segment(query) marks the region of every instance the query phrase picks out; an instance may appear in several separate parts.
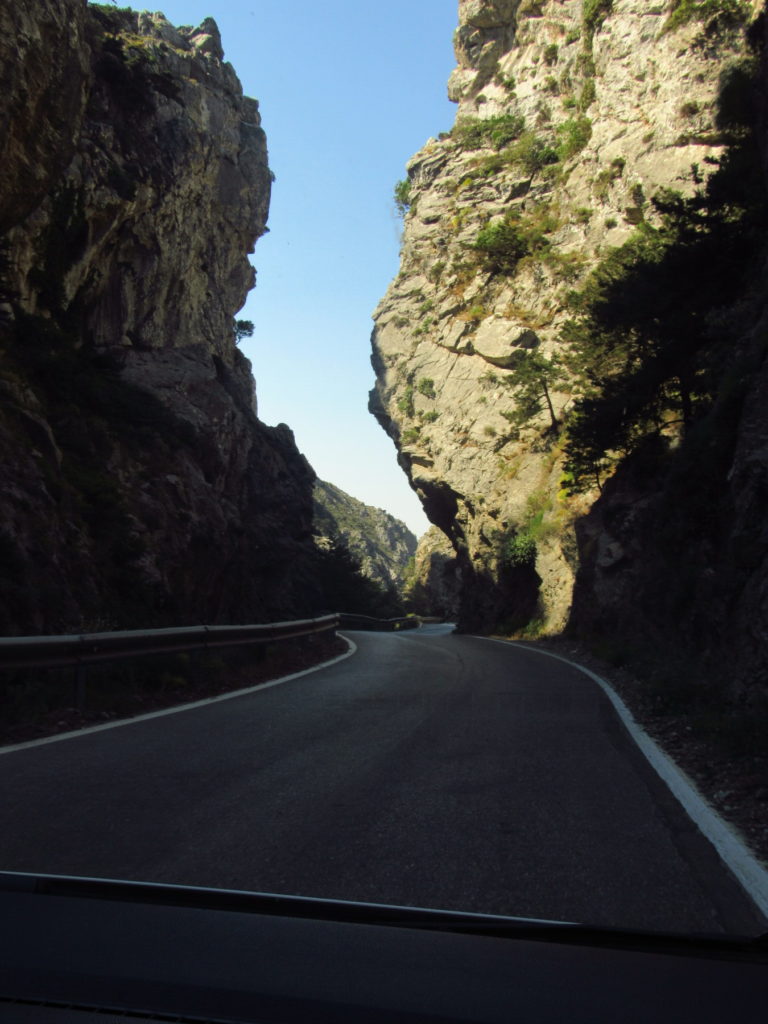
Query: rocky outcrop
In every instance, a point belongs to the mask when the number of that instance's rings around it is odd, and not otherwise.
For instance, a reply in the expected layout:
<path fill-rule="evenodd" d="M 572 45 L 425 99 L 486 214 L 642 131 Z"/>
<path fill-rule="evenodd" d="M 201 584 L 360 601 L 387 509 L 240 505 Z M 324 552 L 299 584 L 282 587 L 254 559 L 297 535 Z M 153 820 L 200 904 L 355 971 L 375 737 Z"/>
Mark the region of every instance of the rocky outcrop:
<path fill-rule="evenodd" d="M 0 233 L 30 213 L 63 173 L 72 158 L 86 103 L 86 85 L 89 52 L 85 40 L 86 5 L 84 0 L 40 0 L 36 3 L 4 4 L 0 8 L 0 47 L 3 53 L 0 68 L 0 94 L 3 98 L 0 113 L 0 145 L 3 151 L 0 166 Z"/>
<path fill-rule="evenodd" d="M 744 31 L 751 5 L 699 5 L 613 0 L 461 0 L 455 44 L 458 65 L 449 82 L 449 96 L 458 103 L 457 124 L 447 136 L 430 140 L 408 165 L 408 177 L 396 190 L 405 214 L 400 272 L 376 311 L 372 361 L 378 379 L 369 406 L 399 449 L 399 459 L 431 520 L 448 535 L 456 551 L 462 582 L 461 621 L 467 627 L 535 628 L 556 633 L 568 623 L 576 574 L 585 556 L 575 526 L 598 499 L 597 487 L 583 486 L 577 495 L 564 474 L 565 426 L 577 392 L 563 342 L 574 308 L 571 300 L 613 249 L 629 241 L 642 226 L 658 227 L 664 218 L 651 200 L 667 188 L 689 197 L 724 155 L 730 138 L 722 126 L 720 99 L 731 69 L 749 61 Z M 528 387 L 520 370 L 548 366 L 545 386 Z"/>
<path fill-rule="evenodd" d="M 405 594 L 409 609 L 419 615 L 440 617 L 453 622 L 459 614 L 461 583 L 454 549 L 445 534 L 433 525 L 420 539 L 407 576 Z"/>
<path fill-rule="evenodd" d="M 221 45 L 215 24 L 210 21 L 196 29 L 176 30 L 160 15 L 97 7 L 87 10 L 83 50 L 90 57 L 87 77 L 74 65 L 67 70 L 87 96 L 84 122 L 75 135 L 49 141 L 54 150 L 49 159 L 34 150 L 30 163 L 57 166 L 76 148 L 76 156 L 34 217 L 9 233 L 14 265 L 10 282 L 28 313 L 64 311 L 77 318 L 80 336 L 94 347 L 124 348 L 127 352 L 201 344 L 232 362 L 233 313 L 253 283 L 254 273 L 246 256 L 265 227 L 271 189 L 266 144 L 256 101 L 244 97 L 234 70 L 220 59 Z M 20 148 L 26 150 L 30 124 L 22 122 Z"/>
<path fill-rule="evenodd" d="M 361 571 L 366 577 L 379 583 L 386 590 L 402 591 L 405 572 L 409 562 L 416 552 L 417 540 L 405 524 L 383 510 L 366 505 L 329 483 L 317 479 L 314 490 L 314 531 L 321 544 L 342 542 L 360 565 Z"/>
<path fill-rule="evenodd" d="M 2 14 L 3 126 L 1 281 L 2 378 L 0 429 L 4 482 L 0 503 L 0 549 L 5 564 L 0 599 L 0 624 L 6 633 L 208 621 L 245 621 L 311 610 L 313 592 L 306 579 L 311 548 L 313 474 L 286 427 L 269 428 L 258 422 L 251 368 L 236 348 L 233 319 L 254 279 L 247 255 L 265 229 L 271 178 L 257 101 L 245 97 L 233 68 L 225 62 L 217 27 L 210 18 L 197 28 L 175 28 L 161 15 L 69 0 L 55 3 L 34 1 Z"/>

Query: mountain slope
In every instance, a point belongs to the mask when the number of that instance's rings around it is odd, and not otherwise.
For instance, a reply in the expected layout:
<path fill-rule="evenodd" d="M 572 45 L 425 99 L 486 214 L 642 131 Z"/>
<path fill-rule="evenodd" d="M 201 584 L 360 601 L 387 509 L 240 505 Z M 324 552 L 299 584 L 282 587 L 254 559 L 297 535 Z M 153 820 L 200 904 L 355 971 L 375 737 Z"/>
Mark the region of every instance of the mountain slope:
<path fill-rule="evenodd" d="M 398 592 L 402 589 L 406 565 L 416 552 L 417 540 L 404 523 L 382 510 L 366 505 L 328 482 L 316 480 L 314 490 L 314 529 L 317 536 L 324 542 L 343 541 L 353 557 L 359 561 L 363 574 L 388 589 L 394 587 Z"/>

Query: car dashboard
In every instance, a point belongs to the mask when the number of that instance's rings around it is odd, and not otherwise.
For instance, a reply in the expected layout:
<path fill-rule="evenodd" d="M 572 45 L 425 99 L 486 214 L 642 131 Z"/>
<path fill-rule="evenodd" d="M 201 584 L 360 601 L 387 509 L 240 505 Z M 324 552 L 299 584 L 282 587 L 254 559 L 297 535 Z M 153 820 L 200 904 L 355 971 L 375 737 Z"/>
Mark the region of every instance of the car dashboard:
<path fill-rule="evenodd" d="M 99 1024 L 130 1020 L 256 1024 L 329 1024 L 423 1022 L 518 1022 L 586 1024 L 601 1022 L 764 1022 L 768 986 L 768 943 L 765 938 L 679 937 L 594 929 L 574 924 L 274 895 L 56 876 L 0 873 L 0 911 L 4 925 L 0 948 L 0 1021 L 16 1024 Z"/>

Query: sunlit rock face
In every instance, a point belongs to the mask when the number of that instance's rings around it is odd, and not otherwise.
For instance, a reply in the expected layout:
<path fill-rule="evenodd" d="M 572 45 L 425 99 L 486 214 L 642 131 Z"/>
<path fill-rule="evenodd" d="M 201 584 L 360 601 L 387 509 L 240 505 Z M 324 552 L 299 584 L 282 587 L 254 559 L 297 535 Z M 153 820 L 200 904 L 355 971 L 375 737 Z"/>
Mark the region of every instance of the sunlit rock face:
<path fill-rule="evenodd" d="M 377 379 L 369 407 L 398 447 L 400 461 L 430 518 L 450 539 L 456 551 L 462 587 L 460 616 L 463 627 L 556 632 L 568 623 L 577 571 L 591 556 L 574 528 L 599 496 L 595 487 L 572 497 L 563 476 L 564 425 L 575 397 L 568 371 L 550 385 L 546 399 L 521 425 L 514 371 L 529 352 L 548 358 L 563 354 L 563 329 L 571 316 L 568 294 L 580 288 L 611 248 L 624 244 L 641 223 L 658 227 L 661 217 L 650 199 L 667 187 L 689 196 L 709 174 L 727 142 L 717 123 L 717 99 L 724 71 L 747 55 L 743 26 L 710 26 L 697 20 L 669 23 L 674 4 L 641 0 L 461 0 L 455 43 L 457 66 L 449 81 L 449 95 L 458 105 L 456 125 L 450 134 L 429 141 L 407 166 L 407 185 L 398 189 L 405 213 L 400 271 L 376 310 L 372 360 Z M 498 265 L 479 248 L 482 230 L 512 217 L 527 239 L 512 264 Z M 587 608 L 595 594 L 587 587 L 579 604 Z M 595 617 L 603 606 L 602 600 L 592 603 Z"/>
<path fill-rule="evenodd" d="M 254 280 L 248 257 L 266 224 L 272 182 L 257 101 L 244 96 L 234 69 L 224 61 L 221 38 L 212 18 L 195 28 L 175 28 L 161 15 L 69 1 L 27 0 L 1 12 L 3 161 L 0 170 L 0 322 L 3 368 L 0 444 L 4 466 L 0 543 L 8 563 L 0 596 L 0 626 L 8 632 L 162 623 L 261 619 L 308 610 L 313 598 L 304 578 L 311 541 L 313 471 L 297 451 L 288 427 L 268 428 L 258 421 L 250 366 L 236 348 L 233 320 Z"/>
<path fill-rule="evenodd" d="M 408 582 L 407 596 L 410 608 L 417 614 L 442 618 L 455 623 L 459 608 L 461 583 L 454 549 L 445 534 L 433 525 L 419 540 Z"/>

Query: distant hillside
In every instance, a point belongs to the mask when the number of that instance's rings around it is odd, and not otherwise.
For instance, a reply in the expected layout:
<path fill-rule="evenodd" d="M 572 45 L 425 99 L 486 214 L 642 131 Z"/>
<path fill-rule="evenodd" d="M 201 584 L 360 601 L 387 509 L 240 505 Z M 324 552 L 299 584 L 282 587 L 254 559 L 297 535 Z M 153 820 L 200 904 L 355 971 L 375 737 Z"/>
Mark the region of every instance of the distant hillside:
<path fill-rule="evenodd" d="M 388 588 L 394 586 L 398 591 L 402 588 L 406 566 L 416 551 L 417 539 L 404 523 L 382 510 L 366 505 L 329 483 L 317 479 L 314 490 L 314 532 L 321 540 L 336 541 L 341 539 L 361 565 L 362 572 L 369 578 L 381 583 Z"/>

